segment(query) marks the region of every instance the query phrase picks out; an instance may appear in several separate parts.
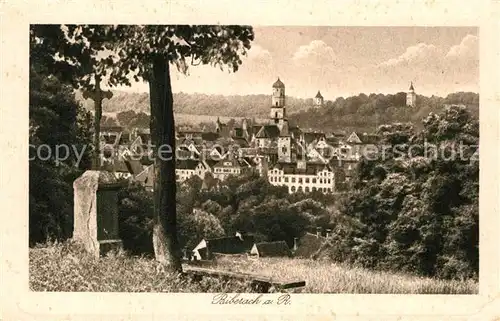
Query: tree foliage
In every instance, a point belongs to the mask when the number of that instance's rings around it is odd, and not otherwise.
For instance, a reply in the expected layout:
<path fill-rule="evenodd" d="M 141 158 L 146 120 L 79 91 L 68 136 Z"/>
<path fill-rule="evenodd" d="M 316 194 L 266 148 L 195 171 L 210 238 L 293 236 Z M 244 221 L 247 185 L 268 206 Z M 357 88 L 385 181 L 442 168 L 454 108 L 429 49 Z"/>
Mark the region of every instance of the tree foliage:
<path fill-rule="evenodd" d="M 417 95 L 417 106 L 412 108 L 406 106 L 406 93 L 401 92 L 396 94 L 370 94 L 369 96 L 362 94 L 346 98 L 340 97 L 333 101 L 328 101 L 324 108 L 304 110 L 297 113 L 290 114 L 290 120 L 298 124 L 302 127 L 330 131 L 350 131 L 373 132 L 380 124 L 403 123 L 412 122 L 421 130 L 424 127 L 420 120 L 425 117 L 431 112 L 441 109 L 444 104 L 463 104 L 467 106 L 476 117 L 479 113 L 479 94 L 468 92 L 461 92 L 450 94 L 445 98 L 433 96 L 429 97 Z"/>
<path fill-rule="evenodd" d="M 335 235 L 336 247 L 331 253 L 332 257 L 373 268 L 390 269 L 448 278 L 478 277 L 478 220 L 479 162 L 474 157 L 479 141 L 479 123 L 465 107 L 450 107 L 438 114 L 432 113 L 423 121 L 423 130 L 415 131 L 409 126 L 398 124 L 378 128 L 386 147 L 385 156 L 371 161 L 363 160 L 358 168 L 354 192 L 344 199 L 340 208 L 345 220 L 350 226 L 340 228 Z M 397 145 L 400 153 L 392 153 Z"/>
<path fill-rule="evenodd" d="M 29 163 L 29 236 L 30 244 L 44 242 L 48 239 L 54 239 L 63 240 L 71 237 L 73 229 L 73 191 L 72 182 L 86 168 L 90 165 L 90 149 L 88 148 L 90 140 L 90 115 L 76 101 L 71 87 L 62 83 L 55 77 L 39 71 L 45 67 L 33 56 L 30 61 L 29 108 L 29 120 L 30 128 L 29 132 L 30 154 L 31 159 Z M 68 157 L 64 160 L 56 158 L 56 150 L 60 151 L 60 158 Z M 83 152 L 80 161 L 74 151 Z M 67 156 L 63 146 L 68 146 Z"/>

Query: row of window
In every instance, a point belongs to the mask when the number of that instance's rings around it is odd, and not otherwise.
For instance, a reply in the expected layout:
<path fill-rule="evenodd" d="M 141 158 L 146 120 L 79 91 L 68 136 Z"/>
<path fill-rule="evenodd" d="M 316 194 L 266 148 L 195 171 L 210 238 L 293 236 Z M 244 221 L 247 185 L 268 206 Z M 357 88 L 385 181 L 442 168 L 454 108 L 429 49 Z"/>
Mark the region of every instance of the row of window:
<path fill-rule="evenodd" d="M 326 184 L 331 184 L 332 180 L 329 178 L 318 178 L 320 179 L 314 178 L 304 178 L 300 177 L 296 179 L 295 177 L 290 177 L 292 178 L 287 177 L 281 178 L 283 177 L 276 177 L 272 176 L 268 179 L 272 182 L 281 183 L 282 181 L 285 183 L 290 183 L 288 182 L 294 183 L 298 182 L 299 184 L 306 183 L 306 184 L 310 183 L 317 184 L 315 183 Z"/>
<path fill-rule="evenodd" d="M 215 168 L 214 171 L 216 173 L 240 173 L 240 171 L 239 169 L 227 168 Z"/>
<path fill-rule="evenodd" d="M 323 171 L 318 173 L 318 176 L 323 177 L 329 177 L 333 176 L 333 173 L 329 172 L 323 172 Z M 284 175 L 281 173 L 283 172 L 278 169 L 273 169 L 270 173 L 270 175 Z"/>
<path fill-rule="evenodd" d="M 301 186 L 300 185 L 297 189 L 295 186 L 291 186 L 290 190 L 292 193 L 297 192 L 301 192 L 303 191 L 307 193 L 309 192 L 313 192 L 317 191 L 325 193 L 329 192 L 333 192 L 333 188 L 329 187 L 330 188 L 322 187 L 317 188 L 315 187 L 309 188 L 307 185 L 303 190 Z"/>

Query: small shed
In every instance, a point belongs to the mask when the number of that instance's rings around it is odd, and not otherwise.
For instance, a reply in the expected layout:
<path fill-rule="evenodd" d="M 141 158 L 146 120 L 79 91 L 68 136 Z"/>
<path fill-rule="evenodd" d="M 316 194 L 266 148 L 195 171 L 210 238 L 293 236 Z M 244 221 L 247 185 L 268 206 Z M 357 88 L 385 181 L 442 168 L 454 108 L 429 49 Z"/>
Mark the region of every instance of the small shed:
<path fill-rule="evenodd" d="M 291 251 L 286 242 L 284 241 L 278 241 L 276 242 L 267 242 L 255 243 L 250 251 L 251 255 L 259 257 L 280 257 L 291 256 Z"/>
<path fill-rule="evenodd" d="M 222 254 L 239 254 L 248 253 L 251 249 L 255 241 L 253 235 L 245 235 L 237 232 L 235 236 L 218 238 L 210 239 L 203 239 L 192 251 L 193 259 L 198 260 L 208 260 L 213 258 L 213 254 L 217 253 Z"/>

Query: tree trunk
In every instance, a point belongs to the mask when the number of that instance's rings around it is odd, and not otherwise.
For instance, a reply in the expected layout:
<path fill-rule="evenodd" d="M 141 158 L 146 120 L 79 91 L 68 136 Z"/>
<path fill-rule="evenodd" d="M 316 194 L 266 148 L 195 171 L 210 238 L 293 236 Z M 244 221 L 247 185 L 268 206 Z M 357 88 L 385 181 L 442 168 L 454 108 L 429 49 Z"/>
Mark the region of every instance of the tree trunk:
<path fill-rule="evenodd" d="M 169 70 L 169 64 L 164 57 L 158 56 L 153 61 L 152 73 L 149 80 L 150 92 L 151 118 L 150 128 L 154 154 L 154 169 L 155 173 L 154 186 L 154 218 L 153 243 L 156 260 L 167 266 L 173 271 L 181 271 L 181 252 L 178 243 L 176 217 L 176 187 L 175 164 L 175 134 L 172 91 Z"/>

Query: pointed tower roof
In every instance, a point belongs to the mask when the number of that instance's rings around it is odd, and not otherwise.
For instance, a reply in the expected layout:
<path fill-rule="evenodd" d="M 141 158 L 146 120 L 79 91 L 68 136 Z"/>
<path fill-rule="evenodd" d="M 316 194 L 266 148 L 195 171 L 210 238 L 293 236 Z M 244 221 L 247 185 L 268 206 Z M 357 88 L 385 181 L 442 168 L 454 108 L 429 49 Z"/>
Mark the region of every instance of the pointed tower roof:
<path fill-rule="evenodd" d="M 414 91 L 413 83 L 411 82 L 409 90 L 412 91 Z"/>
<path fill-rule="evenodd" d="M 316 98 L 323 98 L 323 97 L 320 92 L 319 90 L 317 94 L 315 97 Z"/>
<path fill-rule="evenodd" d="M 278 76 L 278 80 L 274 83 L 272 87 L 275 88 L 285 88 L 285 86 L 283 82 L 279 79 L 279 78 Z"/>

